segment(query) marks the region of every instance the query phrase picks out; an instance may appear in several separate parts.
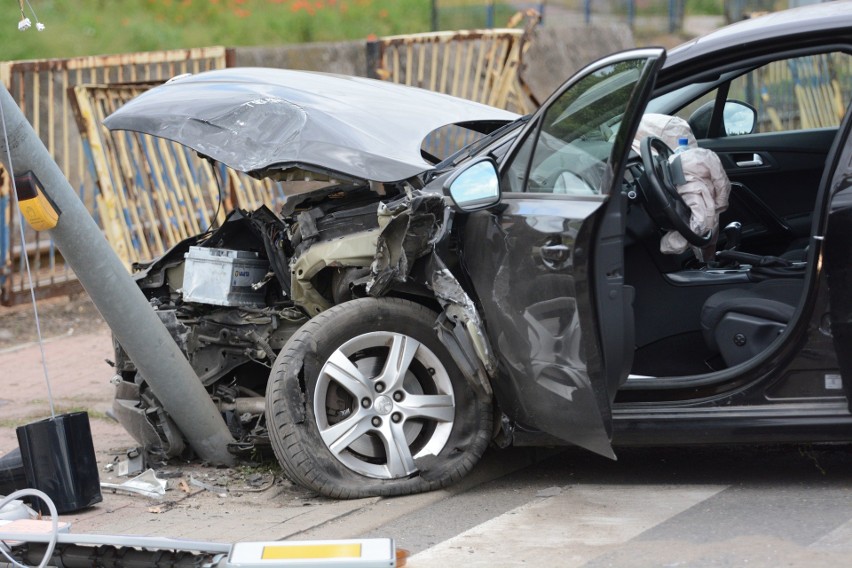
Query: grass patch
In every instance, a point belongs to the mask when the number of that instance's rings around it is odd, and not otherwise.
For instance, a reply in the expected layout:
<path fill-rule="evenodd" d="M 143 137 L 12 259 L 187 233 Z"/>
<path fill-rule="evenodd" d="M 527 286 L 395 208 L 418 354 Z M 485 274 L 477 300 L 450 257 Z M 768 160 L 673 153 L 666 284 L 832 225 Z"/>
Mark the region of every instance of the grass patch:
<path fill-rule="evenodd" d="M 724 15 L 724 0 L 691 0 L 685 3 L 685 11 L 686 15 Z"/>
<path fill-rule="evenodd" d="M 379 36 L 427 31 L 431 24 L 430 0 L 96 0 L 85 2 L 69 0 L 30 0 L 46 30 L 38 33 L 34 28 L 20 33 L 15 26 L 21 15 L 15 2 L 4 3 L 4 23 L 0 28 L 0 60 L 62 57 L 222 45 L 230 46 L 286 44 L 307 42 L 363 39 L 371 35 Z"/>
<path fill-rule="evenodd" d="M 30 0 L 46 30 L 37 33 L 32 13 L 26 13 L 34 27 L 22 33 L 17 28 L 20 12 L 16 2 L 3 3 L 3 23 L 0 27 L 0 60 L 53 58 L 211 46 L 247 46 L 359 40 L 370 37 L 422 32 L 431 30 L 431 0 L 86 0 Z M 485 27 L 487 10 L 482 6 L 446 7 L 439 11 L 439 27 L 443 29 L 460 29 Z M 494 26 L 503 27 L 516 9 L 507 3 L 496 3 Z"/>
<path fill-rule="evenodd" d="M 448 6 L 440 10 L 438 16 L 438 28 L 444 30 L 454 30 L 486 28 L 488 19 L 488 14 L 483 0 L 483 5 L 473 5 L 465 4 L 457 6 Z M 495 28 L 505 27 L 510 18 L 518 11 L 518 7 L 497 3 L 494 8 L 493 23 Z"/>
<path fill-rule="evenodd" d="M 90 420 L 99 420 L 114 421 L 106 413 L 79 406 L 74 406 L 56 405 L 55 409 L 56 415 L 80 412 L 87 412 Z M 0 428 L 16 428 L 38 420 L 49 418 L 45 413 L 37 413 L 33 412 L 26 416 L 13 419 L 6 419 L 0 420 Z M 43 401 L 33 401 L 37 403 Z M 46 406 L 46 401 L 43 402 Z"/>

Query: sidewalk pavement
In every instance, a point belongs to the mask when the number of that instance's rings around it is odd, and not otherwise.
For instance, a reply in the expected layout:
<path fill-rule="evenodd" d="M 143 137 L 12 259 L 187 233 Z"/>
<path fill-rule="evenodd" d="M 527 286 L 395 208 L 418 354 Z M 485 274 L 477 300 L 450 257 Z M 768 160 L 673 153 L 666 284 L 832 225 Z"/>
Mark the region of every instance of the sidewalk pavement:
<path fill-rule="evenodd" d="M 104 489 L 102 502 L 85 510 L 63 515 L 61 520 L 70 522 L 73 533 L 159 536 L 225 542 L 252 540 L 278 540 L 290 537 L 351 538 L 367 532 L 426 503 L 445 499 L 449 493 L 441 491 L 388 501 L 377 498 L 343 501 L 329 500 L 290 484 L 275 467 L 246 465 L 228 469 L 208 467 L 195 463 L 171 463 L 156 471 L 159 477 L 167 477 L 168 488 L 165 496 L 158 500 Z M 105 328 L 94 333 L 66 336 L 46 341 L 44 347 L 57 413 L 88 409 L 101 482 L 121 483 L 127 479 L 106 470 L 106 466 L 136 444 L 120 425 L 108 416 L 112 398 L 111 369 L 104 361 L 113 355 L 109 330 Z M 38 343 L 0 350 L 0 455 L 18 446 L 14 427 L 50 416 Z M 200 484 L 215 487 L 216 491 L 201 488 Z"/>

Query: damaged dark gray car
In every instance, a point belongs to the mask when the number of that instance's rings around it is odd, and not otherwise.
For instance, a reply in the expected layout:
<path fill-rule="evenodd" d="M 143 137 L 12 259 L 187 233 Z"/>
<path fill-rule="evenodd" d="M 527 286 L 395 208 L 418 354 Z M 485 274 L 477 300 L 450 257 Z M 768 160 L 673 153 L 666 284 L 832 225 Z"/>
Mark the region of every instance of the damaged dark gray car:
<path fill-rule="evenodd" d="M 652 47 L 620 53 L 592 63 L 562 86 L 531 116 L 523 117 L 436 94 L 368 80 L 287 71 L 233 69 L 174 80 L 134 100 L 107 120 L 108 128 L 140 131 L 175 140 L 212 159 L 254 176 L 307 183 L 278 210 L 234 211 L 220 228 L 187 240 L 137 273 L 137 280 L 228 421 L 239 453 L 269 443 L 291 479 L 331 497 L 394 495 L 445 487 L 470 470 L 488 445 L 573 444 L 612 458 L 614 445 L 798 442 L 850 442 L 852 425 L 848 394 L 852 389 L 852 291 L 850 239 L 852 4 L 830 2 L 742 22 L 670 51 Z M 116 410 L 124 425 L 149 449 L 170 457 L 184 451 L 182 438 L 148 386 L 119 348 Z M 697 156 L 711 161 L 716 195 L 702 202 L 686 192 Z M 672 156 L 680 140 L 648 132 L 653 124 L 679 124 L 689 147 Z M 829 112 L 809 117 L 810 101 L 833 88 Z M 442 138 L 466 141 L 455 154 L 431 151 Z"/>
<path fill-rule="evenodd" d="M 234 452 L 249 452 L 270 442 L 291 477 L 337 497 L 383 492 L 406 493 L 439 487 L 469 471 L 487 445 L 493 429 L 490 380 L 495 364 L 476 307 L 445 262 L 454 263 L 454 256 L 435 253 L 446 244 L 453 214 L 441 194 L 423 190 L 436 171 L 470 155 L 470 147 L 443 164 L 425 148 L 478 139 L 475 149 L 489 144 L 501 131 L 517 127 L 515 114 L 446 96 L 372 80 L 279 70 L 233 69 L 177 79 L 129 103 L 106 121 L 107 127 L 147 132 L 175 140 L 216 161 L 258 177 L 300 181 L 301 193 L 289 196 L 282 210 L 233 211 L 221 227 L 183 242 L 152 263 L 139 267 L 135 277 L 224 415 L 236 440 Z M 149 451 L 169 458 L 185 452 L 182 435 L 118 346 L 115 412 L 123 424 Z M 318 472 L 304 469 L 304 456 L 325 447 L 343 467 L 326 458 L 329 481 L 308 482 Z"/>

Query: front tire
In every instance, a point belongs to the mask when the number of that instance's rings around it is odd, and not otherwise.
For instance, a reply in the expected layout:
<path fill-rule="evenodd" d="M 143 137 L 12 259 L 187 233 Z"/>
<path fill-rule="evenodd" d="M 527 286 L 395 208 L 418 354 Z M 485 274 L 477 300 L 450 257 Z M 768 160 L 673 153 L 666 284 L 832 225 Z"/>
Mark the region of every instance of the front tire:
<path fill-rule="evenodd" d="M 480 458 L 489 442 L 492 424 L 492 406 L 490 396 L 477 392 L 461 373 L 433 329 L 438 315 L 417 303 L 393 298 L 363 298 L 340 304 L 314 317 L 290 338 L 274 363 L 266 395 L 266 414 L 273 450 L 286 473 L 293 481 L 332 498 L 352 498 L 409 494 L 443 488 L 465 476 Z"/>

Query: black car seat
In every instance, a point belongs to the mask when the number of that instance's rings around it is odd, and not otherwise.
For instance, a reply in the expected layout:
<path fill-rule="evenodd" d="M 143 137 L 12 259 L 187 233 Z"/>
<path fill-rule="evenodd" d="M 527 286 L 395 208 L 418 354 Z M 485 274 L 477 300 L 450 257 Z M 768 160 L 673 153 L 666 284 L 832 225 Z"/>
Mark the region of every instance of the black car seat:
<path fill-rule="evenodd" d="M 747 360 L 765 350 L 783 330 L 792 318 L 803 292 L 803 278 L 779 278 L 764 280 L 749 288 L 728 289 L 711 295 L 704 303 L 700 318 L 702 332 L 707 345 L 712 351 L 720 353 L 726 364 L 732 366 Z"/>

